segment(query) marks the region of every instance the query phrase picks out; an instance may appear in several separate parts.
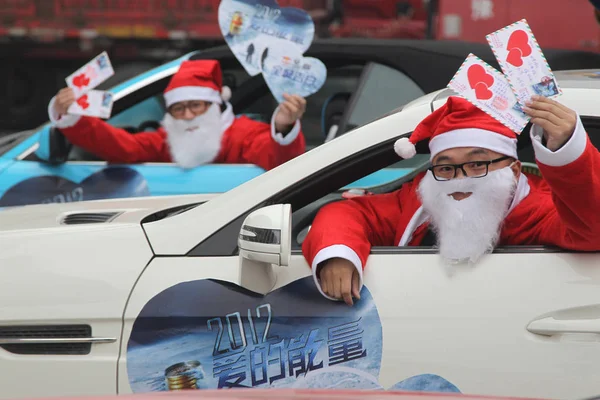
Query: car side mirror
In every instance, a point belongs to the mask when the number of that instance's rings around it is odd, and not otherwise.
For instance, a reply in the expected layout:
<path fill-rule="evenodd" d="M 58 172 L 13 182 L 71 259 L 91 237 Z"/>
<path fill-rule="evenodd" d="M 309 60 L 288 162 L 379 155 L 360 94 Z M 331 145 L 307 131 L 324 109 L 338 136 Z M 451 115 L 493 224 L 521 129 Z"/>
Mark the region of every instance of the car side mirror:
<path fill-rule="evenodd" d="M 60 130 L 55 127 L 48 126 L 43 129 L 38 140 L 39 145 L 35 154 L 40 159 L 51 164 L 60 164 L 66 162 L 68 159 L 69 154 L 72 148 L 72 144 L 67 139 Z"/>
<path fill-rule="evenodd" d="M 291 258 L 291 204 L 277 204 L 258 209 L 246 217 L 239 232 L 238 242 L 240 262 L 240 284 L 247 289 L 264 294 L 268 293 L 275 285 L 275 274 L 272 266 L 288 266 Z"/>

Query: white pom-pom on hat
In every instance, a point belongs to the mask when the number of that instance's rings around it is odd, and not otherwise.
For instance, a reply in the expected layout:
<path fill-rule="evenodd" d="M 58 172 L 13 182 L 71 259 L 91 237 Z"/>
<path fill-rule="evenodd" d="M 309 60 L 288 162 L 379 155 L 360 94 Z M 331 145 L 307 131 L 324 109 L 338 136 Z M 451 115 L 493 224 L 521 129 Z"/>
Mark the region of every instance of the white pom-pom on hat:
<path fill-rule="evenodd" d="M 404 159 L 409 159 L 416 155 L 416 149 L 414 144 L 410 142 L 408 138 L 401 138 L 396 141 L 394 145 L 394 149 L 397 154 Z"/>
<path fill-rule="evenodd" d="M 226 102 L 230 100 L 232 96 L 232 92 L 230 88 L 227 86 L 223 86 L 221 90 L 221 98 Z"/>

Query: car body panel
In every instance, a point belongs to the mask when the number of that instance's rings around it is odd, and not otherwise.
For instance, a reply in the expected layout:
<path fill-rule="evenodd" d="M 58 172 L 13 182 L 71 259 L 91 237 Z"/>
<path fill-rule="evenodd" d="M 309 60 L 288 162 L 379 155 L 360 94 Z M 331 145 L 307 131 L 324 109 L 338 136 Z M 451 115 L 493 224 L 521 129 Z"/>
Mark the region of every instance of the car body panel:
<path fill-rule="evenodd" d="M 549 316 L 574 321 L 600 317 L 600 271 L 595 254 L 530 253 L 494 254 L 487 257 L 475 267 L 457 268 L 451 275 L 435 253 L 402 253 L 382 251 L 372 253 L 367 264 L 362 297 L 352 309 L 340 302 L 335 324 L 320 316 L 319 309 L 331 302 L 314 291 L 309 267 L 301 253 L 293 254 L 290 267 L 273 267 L 276 284 L 265 297 L 248 294 L 253 304 L 270 304 L 270 332 L 279 338 L 271 342 L 271 348 L 278 340 L 287 339 L 281 328 L 282 321 L 293 325 L 297 320 L 295 309 L 305 310 L 301 318 L 311 321 L 298 327 L 297 335 L 307 335 L 306 324 L 321 332 L 348 321 L 366 318 L 365 311 L 375 307 L 381 325 L 382 349 L 378 357 L 377 342 L 367 336 L 367 319 L 362 327 L 366 331 L 361 344 L 370 365 L 378 365 L 379 374 L 371 376 L 361 367 L 349 363 L 332 365 L 331 347 L 327 356 L 327 344 L 322 340 L 314 363 L 324 361 L 324 366 L 290 382 L 291 373 L 285 372 L 287 380 L 281 387 L 306 388 L 303 378 L 331 389 L 348 388 L 340 380 L 318 374 L 327 374 L 327 365 L 338 373 L 346 372 L 372 379 L 379 389 L 395 389 L 412 378 L 435 377 L 456 386 L 460 393 L 486 395 L 561 398 L 585 398 L 597 394 L 597 370 L 595 360 L 600 354 L 597 335 L 576 333 L 557 336 L 538 335 L 528 331 L 530 322 Z M 142 391 L 140 381 L 152 382 L 153 391 L 161 391 L 160 378 L 171 364 L 200 359 L 208 389 L 215 388 L 222 359 L 213 352 L 212 345 L 224 350 L 230 347 L 228 340 L 219 341 L 216 329 L 207 329 L 204 318 L 225 318 L 213 309 L 225 309 L 233 314 L 240 312 L 245 322 L 247 304 L 238 288 L 245 288 L 240 278 L 241 268 L 237 256 L 190 258 L 159 257 L 153 260 L 136 286 L 127 307 L 119 368 L 119 394 L 126 394 Z M 204 288 L 210 280 L 233 283 L 235 288 L 219 292 L 219 306 L 210 302 L 212 293 L 203 294 L 190 288 Z M 151 302 L 172 316 L 179 316 L 188 320 L 184 327 L 157 315 L 143 313 Z M 236 357 L 252 357 L 263 345 L 251 341 L 250 334 L 246 333 L 249 342 L 236 350 Z M 253 388 L 249 364 L 238 361 L 237 368 L 247 372 L 238 384 Z M 293 285 L 306 288 L 283 297 L 271 296 Z M 372 389 L 371 383 L 361 380 L 352 385 L 354 389 Z M 144 338 L 149 344 L 136 344 L 133 351 L 127 338 Z M 258 319 L 253 323 L 258 334 L 266 330 Z M 150 338 L 154 333 L 162 339 L 151 345 Z M 163 303 L 156 304 L 156 299 L 164 294 Z M 370 302 L 363 308 L 358 308 L 361 302 Z M 277 374 L 269 371 L 270 379 Z"/>
<path fill-rule="evenodd" d="M 5 373 L 0 375 L 3 396 L 44 396 L 50 393 L 103 395 L 116 393 L 115 367 L 119 354 L 119 341 L 121 336 L 123 311 L 133 286 L 152 257 L 151 249 L 139 224 L 118 224 L 101 226 L 66 226 L 44 220 L 45 228 L 0 231 L 0 240 L 5 247 L 0 256 L 0 264 L 5 271 L 0 282 L 0 330 L 2 338 L 12 337 L 3 328 L 24 326 L 36 331 L 35 326 L 90 326 L 92 337 L 114 339 L 112 342 L 95 345 L 89 354 L 75 355 L 16 354 L 0 347 L 0 367 Z M 37 383 L 24 385 L 25 376 L 34 377 Z"/>

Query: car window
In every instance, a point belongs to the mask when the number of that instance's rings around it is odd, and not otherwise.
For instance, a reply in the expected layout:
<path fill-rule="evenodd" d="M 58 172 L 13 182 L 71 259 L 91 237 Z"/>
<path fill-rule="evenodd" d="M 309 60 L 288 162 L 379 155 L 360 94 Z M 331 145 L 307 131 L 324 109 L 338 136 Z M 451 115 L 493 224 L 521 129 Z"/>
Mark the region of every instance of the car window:
<path fill-rule="evenodd" d="M 393 180 L 381 180 L 378 185 L 368 188 L 369 192 L 376 194 L 393 192 L 428 167 L 429 154 L 419 154 L 409 160 L 400 160 L 393 150 L 394 138 L 365 149 L 328 166 L 322 170 L 289 187 L 248 211 L 200 244 L 187 255 L 192 256 L 217 256 L 237 254 L 237 235 L 246 216 L 256 209 L 267 205 L 289 203 L 292 207 L 292 248 L 296 251 L 300 251 L 302 242 L 317 212 L 325 205 L 338 201 L 344 201 L 342 194 L 346 191 L 346 187 L 366 177 L 372 176 L 381 171 L 405 168 L 410 171 Z M 583 118 L 584 125 L 596 146 L 600 145 L 600 118 Z M 525 252 L 556 251 L 551 249 L 538 246 L 529 247 L 517 246 L 501 250 L 507 252 Z M 524 132 L 520 154 L 525 155 L 531 152 L 531 143 L 527 140 L 528 132 Z M 407 251 L 407 249 L 393 248 L 388 251 Z M 409 136 L 408 132 L 401 136 Z"/>
<path fill-rule="evenodd" d="M 363 73 L 357 90 L 351 98 L 340 128 L 343 133 L 376 120 L 383 115 L 400 107 L 415 99 L 426 94 L 415 82 L 402 72 L 398 70 L 379 63 L 369 63 Z"/>
<path fill-rule="evenodd" d="M 271 204 L 290 203 L 293 211 L 292 224 L 292 233 L 293 239 L 298 238 L 301 231 L 309 226 L 320 207 L 330 202 L 342 200 L 343 188 L 359 180 L 391 166 L 405 166 L 413 171 L 411 174 L 403 174 L 403 178 L 390 181 L 371 189 L 377 193 L 389 192 L 396 189 L 405 181 L 409 181 L 419 168 L 413 167 L 421 161 L 428 160 L 428 156 L 424 155 L 408 160 L 400 160 L 398 156 L 393 149 L 395 138 L 375 145 L 336 162 L 316 174 L 297 183 L 240 216 L 193 249 L 187 256 L 223 256 L 237 254 L 237 235 L 246 216 L 257 208 Z M 300 249 L 297 240 L 293 240 L 293 248 Z"/>
<path fill-rule="evenodd" d="M 345 195 L 366 195 L 388 193 L 400 188 L 402 184 L 410 180 L 421 171 L 425 171 L 429 164 L 429 154 L 417 154 L 413 158 L 405 160 L 393 160 L 382 168 L 363 177 L 348 185 L 332 188 L 331 192 L 321 197 L 302 207 L 292 205 L 292 249 L 300 249 L 304 239 L 318 210 L 327 204 L 339 201 L 343 201 Z"/>

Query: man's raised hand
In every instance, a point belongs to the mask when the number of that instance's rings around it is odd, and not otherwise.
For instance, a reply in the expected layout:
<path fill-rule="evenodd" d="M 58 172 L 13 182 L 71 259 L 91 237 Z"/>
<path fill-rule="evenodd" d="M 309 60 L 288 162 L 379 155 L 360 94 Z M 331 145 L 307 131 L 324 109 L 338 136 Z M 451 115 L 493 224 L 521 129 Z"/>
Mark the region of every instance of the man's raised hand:
<path fill-rule="evenodd" d="M 74 91 L 70 88 L 67 87 L 60 90 L 57 94 L 55 99 L 54 108 L 55 112 L 60 116 L 67 114 L 69 107 L 76 101 Z"/>
<path fill-rule="evenodd" d="M 570 139 L 574 132 L 577 122 L 577 115 L 574 111 L 552 99 L 541 96 L 533 96 L 531 101 L 527 102 L 527 106 L 523 109 L 525 113 L 531 117 L 531 122 L 543 129 L 547 148 L 552 151 L 556 151 L 560 148 Z"/>

